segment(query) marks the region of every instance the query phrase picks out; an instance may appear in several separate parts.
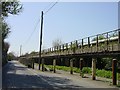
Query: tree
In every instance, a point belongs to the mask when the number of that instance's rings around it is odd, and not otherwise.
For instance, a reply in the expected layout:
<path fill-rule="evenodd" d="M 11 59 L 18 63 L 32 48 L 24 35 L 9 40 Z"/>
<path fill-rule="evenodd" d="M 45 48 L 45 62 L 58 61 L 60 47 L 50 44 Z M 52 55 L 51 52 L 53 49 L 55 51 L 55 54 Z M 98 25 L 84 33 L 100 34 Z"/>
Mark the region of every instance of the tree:
<path fill-rule="evenodd" d="M 30 54 L 31 56 L 38 55 L 38 52 L 32 51 Z"/>
<path fill-rule="evenodd" d="M 10 45 L 8 42 L 4 42 L 4 49 L 2 46 L 2 65 L 3 65 L 7 63 L 7 53 L 9 49 Z"/>
<path fill-rule="evenodd" d="M 2 4 L 2 16 L 4 17 L 8 17 L 9 14 L 15 15 L 19 14 L 22 10 L 22 4 L 20 4 L 20 2 L 16 0 L 11 1 L 13 2 L 4 2 L 0 3 Z"/>
<path fill-rule="evenodd" d="M 0 2 L 0 5 L 2 8 L 1 18 L 2 22 L 2 36 L 3 42 L 6 37 L 7 39 L 7 37 L 10 32 L 10 28 L 6 22 L 5 21 L 5 17 L 8 17 L 9 14 L 16 15 L 18 15 L 22 10 L 22 4 L 19 4 L 21 3 L 16 0 L 11 1 L 13 2 Z"/>
<path fill-rule="evenodd" d="M 9 52 L 7 56 L 9 61 L 17 59 L 16 58 L 16 57 L 14 53 L 15 52 L 10 52 L 10 54 Z"/>
<path fill-rule="evenodd" d="M 2 28 L 1 26 L 2 30 L 2 37 L 3 41 L 6 37 L 7 39 L 7 37 L 10 32 L 10 28 L 6 22 L 5 21 L 4 17 L 8 17 L 9 14 L 16 15 L 18 15 L 22 10 L 22 4 L 19 4 L 21 3 L 16 0 L 13 0 L 13 2 L 1 2 L 0 5 L 2 8 L 1 18 L 2 22 Z"/>
<path fill-rule="evenodd" d="M 14 0 L 10 2 L 4 1 L 3 3 L 1 0 L 0 5 L 0 10 L 2 10 L 2 13 L 0 13 L 1 17 L 0 20 L 1 18 L 0 23 L 0 25 L 3 27 L 0 27 L 0 28 L 2 31 L 2 54 L 3 66 L 7 61 L 7 52 L 9 48 L 10 45 L 3 41 L 8 37 L 8 36 L 11 31 L 10 32 L 10 27 L 8 25 L 5 21 L 5 17 L 8 17 L 10 15 L 8 14 L 14 15 L 18 15 L 22 10 L 22 4 L 19 4 L 21 3 L 16 0 Z"/>
<path fill-rule="evenodd" d="M 53 48 L 54 47 L 58 46 L 62 44 L 62 41 L 59 39 L 55 39 L 52 43 Z"/>
<path fill-rule="evenodd" d="M 10 45 L 8 42 L 5 42 L 4 45 L 5 46 L 4 51 L 7 53 L 9 49 Z"/>
<path fill-rule="evenodd" d="M 52 42 L 52 46 L 56 49 L 58 45 L 59 46 L 63 44 L 61 40 L 58 38 L 56 39 Z"/>
<path fill-rule="evenodd" d="M 10 32 L 10 27 L 8 25 L 5 21 L 3 21 L 2 26 L 2 38 L 3 40 L 6 39 L 11 31 Z"/>
<path fill-rule="evenodd" d="M 29 55 L 29 53 L 24 53 L 26 54 L 20 56 L 24 57 L 28 57 Z"/>
<path fill-rule="evenodd" d="M 8 42 L 4 42 L 4 41 L 8 36 L 10 32 L 10 29 L 6 22 L 3 20 L 2 23 L 2 58 L 3 62 L 2 60 L 3 64 L 4 65 L 7 61 L 7 53 L 10 46 Z"/>

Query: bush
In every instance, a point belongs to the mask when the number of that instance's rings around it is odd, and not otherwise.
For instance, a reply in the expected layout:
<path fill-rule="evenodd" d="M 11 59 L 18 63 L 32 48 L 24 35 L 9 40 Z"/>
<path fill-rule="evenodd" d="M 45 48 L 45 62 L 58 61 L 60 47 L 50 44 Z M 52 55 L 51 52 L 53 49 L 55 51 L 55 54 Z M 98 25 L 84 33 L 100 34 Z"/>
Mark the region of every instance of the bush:
<path fill-rule="evenodd" d="M 112 71 L 108 71 L 103 69 L 101 70 L 96 69 L 96 76 L 101 77 L 107 78 L 111 79 L 112 77 Z M 92 69 L 89 67 L 83 67 L 82 72 L 82 74 L 91 74 L 92 73 Z M 59 70 L 70 71 L 70 67 L 64 66 L 56 66 L 56 70 L 57 69 Z M 73 71 L 76 73 L 80 73 L 80 69 L 75 67 L 73 67 Z M 51 65 L 46 65 L 48 68 L 53 69 L 53 66 Z"/>
<path fill-rule="evenodd" d="M 45 65 L 45 67 L 47 67 L 51 70 L 53 70 L 53 66 L 51 65 Z"/>
<path fill-rule="evenodd" d="M 101 77 L 105 77 L 105 70 L 96 70 L 96 75 Z"/>
<path fill-rule="evenodd" d="M 64 66 L 56 66 L 56 69 L 60 70 L 69 71 L 70 71 L 70 67 Z"/>
<path fill-rule="evenodd" d="M 89 73 L 93 73 L 92 72 L 91 68 L 87 67 L 83 67 L 82 72 L 82 73 L 86 74 L 85 73 L 91 74 Z"/>
<path fill-rule="evenodd" d="M 73 71 L 76 73 L 80 73 L 80 69 L 79 68 L 75 68 L 74 66 Z"/>
<path fill-rule="evenodd" d="M 103 70 L 98 70 L 97 68 L 96 73 L 96 75 L 100 77 L 109 78 L 111 79 L 112 77 L 112 71 L 108 71 L 101 69 Z"/>

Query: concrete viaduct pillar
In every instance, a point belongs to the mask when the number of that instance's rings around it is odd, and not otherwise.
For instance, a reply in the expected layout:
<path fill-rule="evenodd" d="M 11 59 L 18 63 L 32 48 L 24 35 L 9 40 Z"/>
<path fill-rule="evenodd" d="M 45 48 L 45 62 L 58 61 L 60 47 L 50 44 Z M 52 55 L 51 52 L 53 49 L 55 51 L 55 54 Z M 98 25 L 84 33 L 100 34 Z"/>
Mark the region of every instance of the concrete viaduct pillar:
<path fill-rule="evenodd" d="M 83 58 L 80 58 L 80 64 L 79 62 L 80 66 L 80 76 L 82 76 L 82 70 L 84 62 L 83 64 Z"/>
<path fill-rule="evenodd" d="M 60 65 L 63 66 L 63 58 L 60 58 Z"/>
<path fill-rule="evenodd" d="M 56 73 L 56 59 L 53 59 L 53 72 Z"/>
<path fill-rule="evenodd" d="M 34 62 L 33 60 L 32 67 L 34 70 Z"/>
<path fill-rule="evenodd" d="M 43 73 L 45 70 L 44 63 L 44 59 L 42 57 L 42 69 Z"/>
<path fill-rule="evenodd" d="M 95 80 L 96 78 L 96 58 L 92 58 L 92 80 Z"/>
<path fill-rule="evenodd" d="M 32 69 L 34 69 L 34 59 L 33 58 L 31 59 Z"/>

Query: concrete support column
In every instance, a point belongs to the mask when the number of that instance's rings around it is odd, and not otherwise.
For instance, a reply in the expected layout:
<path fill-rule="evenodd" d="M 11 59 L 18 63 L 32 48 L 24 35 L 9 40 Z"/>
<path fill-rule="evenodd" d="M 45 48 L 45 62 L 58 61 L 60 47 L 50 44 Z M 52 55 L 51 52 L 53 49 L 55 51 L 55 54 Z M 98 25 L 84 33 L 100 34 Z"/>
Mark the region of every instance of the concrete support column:
<path fill-rule="evenodd" d="M 70 63 L 68 58 L 66 58 L 66 66 L 69 67 Z"/>
<path fill-rule="evenodd" d="M 73 59 L 70 59 L 70 74 L 73 74 Z"/>
<path fill-rule="evenodd" d="M 53 72 L 56 73 L 56 59 L 54 59 L 53 62 Z"/>
<path fill-rule="evenodd" d="M 60 58 L 60 65 L 63 66 L 63 58 Z"/>
<path fill-rule="evenodd" d="M 31 64 L 33 70 L 34 68 L 34 59 L 31 59 Z"/>
<path fill-rule="evenodd" d="M 96 58 L 92 58 L 92 80 L 95 80 L 96 78 Z"/>
<path fill-rule="evenodd" d="M 34 70 L 34 63 L 33 61 L 32 67 Z"/>
<path fill-rule="evenodd" d="M 44 64 L 44 59 L 42 57 L 42 71 L 45 71 Z"/>
<path fill-rule="evenodd" d="M 79 62 L 80 64 L 80 59 L 79 58 L 75 58 L 77 59 L 76 62 L 76 67 L 79 68 L 80 66 Z"/>
<path fill-rule="evenodd" d="M 80 64 L 79 62 L 80 66 L 80 76 L 82 76 L 82 72 L 83 64 L 83 58 L 80 58 Z"/>
<path fill-rule="evenodd" d="M 117 61 L 118 60 L 114 59 L 112 61 L 112 79 L 113 85 L 116 85 L 117 81 Z"/>

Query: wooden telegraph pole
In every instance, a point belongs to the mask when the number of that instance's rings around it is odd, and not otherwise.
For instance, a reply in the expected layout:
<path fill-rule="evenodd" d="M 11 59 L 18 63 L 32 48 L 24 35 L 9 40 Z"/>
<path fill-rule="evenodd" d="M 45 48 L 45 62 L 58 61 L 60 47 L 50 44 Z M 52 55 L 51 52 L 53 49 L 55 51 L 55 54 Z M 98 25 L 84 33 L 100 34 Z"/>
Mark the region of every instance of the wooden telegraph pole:
<path fill-rule="evenodd" d="M 42 40 L 42 35 L 43 23 L 43 12 L 42 10 L 41 19 L 41 25 L 40 38 L 40 42 L 39 55 L 39 70 L 40 70 L 41 58 L 41 52 Z"/>

